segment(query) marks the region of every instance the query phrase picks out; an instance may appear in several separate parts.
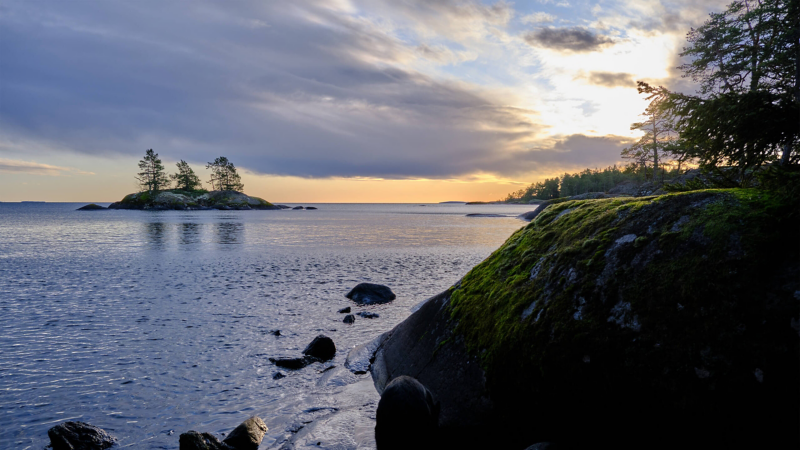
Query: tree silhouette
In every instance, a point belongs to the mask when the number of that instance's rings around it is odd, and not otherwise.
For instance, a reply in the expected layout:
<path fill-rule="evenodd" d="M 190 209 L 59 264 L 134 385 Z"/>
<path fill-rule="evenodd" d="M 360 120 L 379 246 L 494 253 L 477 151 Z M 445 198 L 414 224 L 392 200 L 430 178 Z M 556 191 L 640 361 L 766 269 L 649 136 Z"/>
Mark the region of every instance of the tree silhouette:
<path fill-rule="evenodd" d="M 646 98 L 650 103 L 643 114 L 645 120 L 631 124 L 631 130 L 639 130 L 645 133 L 636 143 L 622 150 L 622 157 L 632 159 L 646 169 L 647 164 L 651 163 L 653 167 L 653 180 L 658 173 L 660 163 L 665 157 L 670 156 L 674 150 L 678 138 L 678 134 L 675 125 L 675 120 L 669 108 L 669 91 L 662 87 L 655 88 L 639 80 L 638 85 L 638 93 L 647 94 Z"/>
<path fill-rule="evenodd" d="M 197 189 L 201 186 L 201 181 L 188 164 L 183 160 L 177 163 L 178 173 L 169 176 L 175 183 L 177 188 L 186 191 L 192 191 Z"/>
<path fill-rule="evenodd" d="M 234 165 L 225 157 L 218 157 L 213 162 L 209 162 L 206 166 L 206 168 L 211 169 L 212 172 L 209 184 L 211 184 L 213 190 L 224 190 L 243 191 L 243 185 Z"/>
<path fill-rule="evenodd" d="M 169 180 L 164 170 L 165 169 L 157 153 L 154 153 L 153 149 L 148 149 L 144 157 L 138 164 L 140 171 L 136 177 L 142 190 L 149 192 L 151 198 L 169 185 Z"/>
<path fill-rule="evenodd" d="M 753 169 L 780 157 L 782 163 L 787 164 L 797 159 L 800 141 L 800 13 L 798 0 L 735 0 L 723 13 L 715 13 L 700 27 L 689 32 L 687 38 L 689 44 L 680 55 L 693 59 L 679 68 L 701 86 L 697 95 L 670 94 L 671 109 L 678 117 L 677 126 L 684 144 L 681 150 L 687 157 L 696 158 L 702 166 L 713 170 L 721 165 L 736 166 L 737 180 L 728 180 L 746 186 L 753 175 Z"/>

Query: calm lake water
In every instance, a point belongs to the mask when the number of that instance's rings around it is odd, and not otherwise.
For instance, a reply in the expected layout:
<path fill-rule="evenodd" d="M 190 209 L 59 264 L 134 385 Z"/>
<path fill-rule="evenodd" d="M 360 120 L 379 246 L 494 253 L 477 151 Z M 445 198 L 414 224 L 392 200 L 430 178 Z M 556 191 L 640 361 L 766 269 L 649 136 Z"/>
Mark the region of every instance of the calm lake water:
<path fill-rule="evenodd" d="M 527 205 L 399 204 L 314 204 L 319 210 L 156 212 L 130 211 L 74 211 L 83 204 L 56 203 L 34 204 L 0 203 L 0 424 L 0 449 L 41 449 L 49 443 L 46 430 L 60 422 L 76 419 L 102 427 L 118 438 L 121 447 L 177 449 L 179 434 L 191 430 L 226 433 L 254 413 L 264 419 L 269 429 L 260 448 L 373 448 L 374 413 L 378 398 L 368 375 L 356 375 L 343 367 L 349 349 L 387 331 L 409 315 L 414 305 L 449 287 L 505 241 L 511 233 L 525 224 L 513 216 L 535 208 Z M 333 338 L 338 350 L 335 359 L 292 372 L 276 368 L 267 358 L 275 356 L 297 356 L 318 333 Z M 370 307 L 356 307 L 344 295 L 359 282 L 387 284 L 398 296 L 393 303 Z M 344 324 L 338 310 L 347 306 L 380 314 L 378 319 L 358 318 L 353 325 Z M 469 213 L 502 214 L 510 217 L 465 217 Z M 272 379 L 280 371 L 286 378 Z"/>

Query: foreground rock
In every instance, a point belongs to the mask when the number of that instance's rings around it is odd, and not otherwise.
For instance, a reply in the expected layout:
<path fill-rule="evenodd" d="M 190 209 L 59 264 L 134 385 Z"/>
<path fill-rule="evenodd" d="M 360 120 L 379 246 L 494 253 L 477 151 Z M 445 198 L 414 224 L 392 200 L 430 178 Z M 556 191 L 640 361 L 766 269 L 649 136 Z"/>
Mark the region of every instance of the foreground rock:
<path fill-rule="evenodd" d="M 360 283 L 347 293 L 346 297 L 361 305 L 380 304 L 389 302 L 395 299 L 396 296 L 389 287 L 382 285 L 370 283 Z"/>
<path fill-rule="evenodd" d="M 179 438 L 180 450 L 257 450 L 264 436 L 268 430 L 262 419 L 257 416 L 252 416 L 235 428 L 221 443 L 214 435 L 207 433 L 203 433 L 195 431 L 191 431 L 181 434 Z"/>
<path fill-rule="evenodd" d="M 262 419 L 256 416 L 252 416 L 246 420 L 232 431 L 222 442 L 238 450 L 257 450 L 264 436 L 268 429 Z"/>
<path fill-rule="evenodd" d="M 70 421 L 53 427 L 48 430 L 48 435 L 50 439 L 53 450 L 103 450 L 112 447 L 116 441 L 116 439 L 100 428 L 83 422 L 74 422 Z"/>
<path fill-rule="evenodd" d="M 800 251 L 800 204 L 759 190 L 709 190 L 655 197 L 565 201 L 549 206 L 451 289 L 427 301 L 417 312 L 384 336 L 370 368 L 379 391 L 400 374 L 415 377 L 441 402 L 440 427 L 453 447 L 476 445 L 488 448 L 524 448 L 534 442 L 553 442 L 561 448 L 798 448 L 800 433 L 800 338 Z"/>
<path fill-rule="evenodd" d="M 435 402 L 430 392 L 416 379 L 406 376 L 399 376 L 391 381 L 383 392 L 377 408 L 376 417 L 375 437 L 377 445 L 381 450 L 427 449 L 439 448 L 436 444 L 436 433 L 438 425 L 439 406 Z"/>
<path fill-rule="evenodd" d="M 82 211 L 83 210 L 104 210 L 108 208 L 92 203 L 81 207 L 76 210 Z"/>
<path fill-rule="evenodd" d="M 120 201 L 109 205 L 108 209 L 160 210 L 206 210 L 210 209 L 231 210 L 275 210 L 280 208 L 258 197 L 252 197 L 236 191 L 188 192 L 176 190 L 159 192 L 155 197 L 151 198 L 148 192 L 130 194 Z"/>

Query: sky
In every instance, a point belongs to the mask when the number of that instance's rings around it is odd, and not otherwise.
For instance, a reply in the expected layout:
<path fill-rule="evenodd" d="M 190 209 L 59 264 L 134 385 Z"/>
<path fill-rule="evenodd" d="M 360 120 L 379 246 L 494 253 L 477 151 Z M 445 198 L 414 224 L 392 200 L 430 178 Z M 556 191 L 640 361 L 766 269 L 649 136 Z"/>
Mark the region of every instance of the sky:
<path fill-rule="evenodd" d="M 279 202 L 419 202 L 495 200 L 533 182 L 562 174 L 621 163 L 620 151 L 639 136 L 630 129 L 647 104 L 635 89 L 637 79 L 684 92 L 694 88 L 677 70 L 687 30 L 702 23 L 710 12 L 723 10 L 727 2 L 706 0 L 545 0 L 521 1 L 435 0 L 300 0 L 283 1 L 207 0 L 6 0 L 0 4 L 0 201 L 115 201 L 138 189 L 135 175 L 144 152 L 152 147 L 172 174 L 178 161 L 186 160 L 203 180 L 209 179 L 205 164 L 223 155 L 236 165 L 248 194 Z"/>

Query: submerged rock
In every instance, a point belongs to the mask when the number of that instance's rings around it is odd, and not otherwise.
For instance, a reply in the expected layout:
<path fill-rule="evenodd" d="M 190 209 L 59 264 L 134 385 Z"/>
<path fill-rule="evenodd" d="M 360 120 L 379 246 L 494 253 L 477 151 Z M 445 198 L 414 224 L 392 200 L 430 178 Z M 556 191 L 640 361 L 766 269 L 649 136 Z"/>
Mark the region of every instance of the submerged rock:
<path fill-rule="evenodd" d="M 202 433 L 195 431 L 190 431 L 182 434 L 179 437 L 179 450 L 235 450 L 234 448 L 224 443 L 219 441 L 216 437 L 209 433 Z"/>
<path fill-rule="evenodd" d="M 269 358 L 269 361 L 276 365 L 276 366 L 291 370 L 299 370 L 312 363 L 319 360 L 315 358 L 303 357 L 294 358 L 288 357 L 279 357 L 277 358 Z"/>
<path fill-rule="evenodd" d="M 337 311 L 339 312 L 337 313 L 348 314 L 351 312 L 351 307 L 348 306 L 348 307 L 343 308 Z"/>
<path fill-rule="evenodd" d="M 360 283 L 347 293 L 346 297 L 354 301 L 358 304 L 363 305 L 387 303 L 395 299 L 396 296 L 389 287 L 382 285 L 370 283 Z"/>
<path fill-rule="evenodd" d="M 48 430 L 48 435 L 50 439 L 53 450 L 103 450 L 112 447 L 117 440 L 101 428 L 83 422 L 73 421 L 68 421 L 53 427 Z"/>
<path fill-rule="evenodd" d="M 262 419 L 257 416 L 252 416 L 234 429 L 222 442 L 238 450 L 257 450 L 264 436 L 268 429 Z"/>
<path fill-rule="evenodd" d="M 512 235 L 505 244 L 449 290 L 433 298 L 386 335 L 375 354 L 371 370 L 379 392 L 393 378 L 404 374 L 420 380 L 441 403 L 440 426 L 449 431 L 452 445 L 521 448 L 533 442 L 556 442 L 565 448 L 744 448 L 798 448 L 800 433 L 800 342 L 793 324 L 798 322 L 798 300 L 793 293 L 800 291 L 800 217 L 797 202 L 764 191 L 743 189 L 698 191 L 654 197 L 563 201 L 546 206 L 531 223 Z M 495 433 L 498 429 L 526 431 L 522 433 Z"/>
<path fill-rule="evenodd" d="M 313 207 L 309 206 L 309 207 L 304 208 L 307 210 L 315 210 L 319 209 L 317 207 Z"/>
<path fill-rule="evenodd" d="M 343 320 L 343 323 L 351 324 L 355 322 L 355 317 L 353 314 L 349 314 L 345 316 Z"/>
<path fill-rule="evenodd" d="M 371 319 L 374 318 L 378 318 L 380 314 L 364 311 L 363 311 L 356 314 L 360 316 L 363 318 Z"/>
<path fill-rule="evenodd" d="M 294 210 L 302 210 L 305 208 L 302 206 L 297 206 L 292 208 Z"/>

